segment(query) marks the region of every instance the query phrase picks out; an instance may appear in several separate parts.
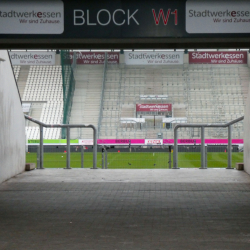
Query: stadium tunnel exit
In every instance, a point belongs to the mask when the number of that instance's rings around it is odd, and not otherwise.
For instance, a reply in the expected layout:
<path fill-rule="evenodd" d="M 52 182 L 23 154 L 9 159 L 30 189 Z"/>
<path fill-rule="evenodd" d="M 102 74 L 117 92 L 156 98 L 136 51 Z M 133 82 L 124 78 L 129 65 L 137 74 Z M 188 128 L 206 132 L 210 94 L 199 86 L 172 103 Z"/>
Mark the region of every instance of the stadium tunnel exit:
<path fill-rule="evenodd" d="M 72 49 L 113 50 L 108 52 L 119 54 L 119 60 L 125 61 L 131 52 L 131 60 L 144 60 L 135 56 L 152 52 L 154 59 L 161 50 L 170 50 L 174 61 L 180 56 L 186 64 L 190 63 L 189 53 L 193 53 L 193 60 L 204 59 L 197 56 L 203 54 L 222 53 L 230 54 L 232 48 L 238 48 L 232 52 L 235 56 L 230 63 L 234 65 L 238 52 L 246 55 L 244 66 L 236 69 L 245 80 L 244 85 L 249 88 L 249 57 L 250 30 L 248 25 L 250 4 L 246 1 L 200 1 L 157 1 L 115 1 L 96 1 L 90 2 L 62 0 L 64 1 L 24 1 L 0 2 L 0 162 L 0 215 L 1 219 L 0 236 L 0 249 L 122 249 L 236 249 L 249 249 L 250 163 L 250 93 L 248 89 L 244 110 L 244 137 L 235 139 L 244 139 L 244 171 L 221 169 L 132 169 L 47 169 L 25 172 L 26 152 L 25 118 L 23 114 L 24 102 L 22 98 L 28 98 L 34 89 L 37 94 L 32 96 L 36 108 L 41 105 L 44 109 L 43 115 L 51 108 L 58 115 L 52 118 L 56 124 L 63 117 L 63 122 L 68 124 L 67 115 L 59 115 L 69 108 L 61 100 L 71 100 L 70 92 L 74 92 L 69 85 L 65 84 L 65 79 L 72 79 L 72 63 L 76 65 L 76 60 L 71 61 L 69 56 L 78 53 Z M 121 131 L 126 134 L 128 129 L 142 129 L 146 113 L 151 123 L 153 134 L 148 134 L 149 138 L 138 139 L 136 146 L 141 146 L 165 143 L 162 137 L 170 127 L 170 110 L 142 110 L 151 107 L 146 98 L 158 98 L 158 93 L 150 94 L 153 86 L 145 84 L 149 93 L 143 93 L 140 97 L 148 107 L 141 107 L 136 110 L 137 114 L 133 118 L 119 121 Z M 19 49 L 24 57 L 29 53 L 32 58 L 26 58 L 21 60 L 39 63 L 44 60 L 39 51 L 33 53 L 26 50 L 43 49 L 55 55 L 52 67 L 46 67 L 37 69 L 36 65 L 30 65 L 22 72 L 13 66 L 11 55 Z M 100 58 L 90 58 L 102 63 L 92 75 L 96 81 L 89 84 L 101 87 L 106 76 L 103 69 L 107 58 L 102 58 L 104 51 Z M 124 146 L 125 150 L 130 150 L 131 138 L 120 138 L 99 138 L 101 145 L 110 145 L 112 141 Z M 145 73 L 148 83 L 157 82 L 159 69 L 153 65 L 150 69 L 139 67 Z M 24 74 L 30 89 L 26 94 L 21 92 L 15 77 L 19 72 Z M 154 131 L 158 124 L 155 120 L 155 112 L 164 118 L 164 128 L 160 121 L 160 129 L 164 129 L 157 139 Z M 133 62 L 125 75 L 130 85 L 134 90 L 134 78 L 141 78 L 133 74 Z M 55 130 L 51 133 L 48 129 L 45 134 L 49 139 L 53 136 L 66 139 L 66 131 Z M 187 122 L 180 111 L 181 105 L 174 110 L 178 123 Z M 233 68 L 224 67 L 223 76 L 229 80 L 235 72 Z M 128 91 L 128 101 L 131 91 L 120 84 L 118 95 L 121 101 L 121 93 Z M 91 147 L 91 138 L 77 138 L 83 140 L 81 146 Z M 96 102 L 103 100 L 104 94 L 100 90 L 98 99 L 95 94 L 90 97 Z M 130 103 L 124 103 L 124 116 L 131 111 Z M 194 129 L 190 132 L 195 140 L 200 136 L 199 131 Z M 33 136 L 39 133 L 39 128 L 32 128 L 28 133 Z M 173 65 L 166 74 L 178 73 Z M 39 86 L 42 80 L 46 87 L 46 92 L 42 91 Z M 191 151 L 186 140 L 182 150 Z M 85 76 L 92 70 L 89 64 L 84 71 Z M 39 145 L 38 138 L 33 137 L 31 144 Z M 46 97 L 54 98 L 56 103 L 48 103 Z M 103 110 L 98 108 L 96 117 L 101 117 Z M 238 116 L 239 110 L 233 109 L 232 115 Z M 52 121 L 50 116 L 43 116 L 45 121 Z M 61 65 L 63 55 L 68 64 Z M 91 57 L 94 51 L 83 51 Z M 118 152 L 114 152 L 113 163 L 118 156 Z M 107 111 L 109 118 L 116 111 Z M 211 67 L 207 63 L 201 67 L 206 69 Z M 71 153 L 70 148 L 59 153 Z M 86 78 L 80 73 L 77 80 Z M 111 99 L 110 90 L 105 99 Z M 192 81 L 202 82 L 203 77 Z M 79 140 L 71 142 L 79 146 Z M 120 161 L 129 161 L 126 156 Z M 240 148 L 232 147 L 237 153 Z M 46 101 L 39 99 L 42 94 Z M 113 54 L 110 59 L 117 60 Z M 215 21 L 213 15 L 219 16 Z M 99 135 L 103 132 L 100 126 Z"/>

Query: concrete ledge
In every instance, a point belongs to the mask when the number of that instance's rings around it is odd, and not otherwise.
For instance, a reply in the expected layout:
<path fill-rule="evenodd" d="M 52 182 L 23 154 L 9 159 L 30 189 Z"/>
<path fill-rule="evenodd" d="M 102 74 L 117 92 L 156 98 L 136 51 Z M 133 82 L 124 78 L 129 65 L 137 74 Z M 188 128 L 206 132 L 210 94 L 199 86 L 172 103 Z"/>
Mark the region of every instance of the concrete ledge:
<path fill-rule="evenodd" d="M 34 163 L 26 163 L 25 166 L 25 171 L 30 171 L 35 169 L 36 168 L 36 164 Z"/>
<path fill-rule="evenodd" d="M 244 163 L 236 163 L 236 170 L 244 170 Z"/>
<path fill-rule="evenodd" d="M 145 183 L 143 182 L 157 183 L 161 182 L 182 183 L 180 182 L 189 183 L 246 183 L 244 182 L 250 183 L 250 176 L 243 171 L 229 171 L 226 169 L 208 169 L 204 170 L 196 169 L 181 169 L 177 170 L 171 169 L 100 169 L 96 170 L 90 169 L 73 168 L 67 172 L 63 168 L 59 169 L 49 169 L 46 168 L 42 171 L 28 171 L 16 176 L 16 177 L 9 180 L 9 182 L 20 182 L 53 183 L 70 182 L 93 183 L 116 182 Z"/>

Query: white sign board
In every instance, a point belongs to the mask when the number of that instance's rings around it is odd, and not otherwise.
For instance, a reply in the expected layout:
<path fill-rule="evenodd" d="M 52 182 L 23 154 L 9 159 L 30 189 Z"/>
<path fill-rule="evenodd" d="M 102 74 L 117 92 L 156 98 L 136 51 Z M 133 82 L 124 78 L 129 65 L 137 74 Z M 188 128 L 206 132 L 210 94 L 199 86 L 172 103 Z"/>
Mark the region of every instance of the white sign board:
<path fill-rule="evenodd" d="M 31 103 L 22 103 L 22 109 L 24 113 L 28 113 L 29 112 L 31 107 Z"/>
<path fill-rule="evenodd" d="M 93 139 L 79 139 L 79 145 L 93 145 Z"/>
<path fill-rule="evenodd" d="M 0 2 L 0 34 L 59 34 L 63 33 L 64 29 L 64 6 L 62 1 L 23 1 L 16 1 L 18 0 L 8 1 L 5 0 Z"/>
<path fill-rule="evenodd" d="M 123 123 L 145 123 L 145 118 L 120 118 L 120 122 Z"/>
<path fill-rule="evenodd" d="M 33 52 L 17 52 L 11 51 L 9 53 L 12 65 L 54 65 L 55 63 L 55 52 L 46 52 L 48 51 L 40 52 L 42 51 L 37 52 L 31 51 Z"/>
<path fill-rule="evenodd" d="M 175 117 L 170 117 L 168 118 L 163 118 L 162 121 L 164 123 L 187 123 L 187 117 L 181 117 L 173 118 Z"/>
<path fill-rule="evenodd" d="M 210 1 L 195 1 L 191 0 L 186 2 L 186 31 L 189 33 L 212 33 L 210 34 L 219 33 L 250 33 L 250 2 L 248 1 Z"/>
<path fill-rule="evenodd" d="M 130 65 L 178 65 L 183 64 L 183 52 L 166 52 L 162 51 L 164 52 L 124 52 L 125 58 L 125 64 Z"/>
<path fill-rule="evenodd" d="M 148 145 L 163 145 L 163 140 L 161 139 L 145 139 L 145 144 Z"/>
<path fill-rule="evenodd" d="M 140 95 L 140 99 L 155 100 L 161 99 L 159 100 L 163 99 L 167 99 L 168 97 L 168 95 Z"/>

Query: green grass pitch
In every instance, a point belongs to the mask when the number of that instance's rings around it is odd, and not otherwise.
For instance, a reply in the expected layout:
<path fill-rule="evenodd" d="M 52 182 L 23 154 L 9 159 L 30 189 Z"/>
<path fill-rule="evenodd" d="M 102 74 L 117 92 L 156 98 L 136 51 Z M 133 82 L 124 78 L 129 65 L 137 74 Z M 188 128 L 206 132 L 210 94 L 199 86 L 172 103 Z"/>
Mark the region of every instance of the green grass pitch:
<path fill-rule="evenodd" d="M 142 152 L 109 152 L 108 155 L 108 168 L 111 169 L 164 169 L 169 167 L 168 160 L 169 162 L 169 153 L 155 152 L 156 153 Z M 184 153 L 180 152 L 178 155 L 178 167 L 183 168 L 198 168 L 201 166 L 200 159 L 200 153 Z M 44 153 L 44 168 L 66 168 L 66 153 Z M 221 153 L 215 152 L 213 153 L 208 153 L 207 158 L 207 168 L 227 168 L 227 153 Z M 70 158 L 71 160 L 69 165 L 73 168 L 81 168 L 81 153 L 71 153 Z M 91 168 L 93 163 L 93 154 L 84 152 L 84 168 Z M 234 167 L 236 162 L 243 162 L 243 153 L 232 153 L 232 166 Z M 37 153 L 26 153 L 26 162 L 32 162 L 36 163 L 37 159 Z M 97 167 L 100 168 L 102 167 L 102 158 L 101 153 L 98 153 L 97 160 Z M 173 161 L 173 153 L 171 157 Z"/>

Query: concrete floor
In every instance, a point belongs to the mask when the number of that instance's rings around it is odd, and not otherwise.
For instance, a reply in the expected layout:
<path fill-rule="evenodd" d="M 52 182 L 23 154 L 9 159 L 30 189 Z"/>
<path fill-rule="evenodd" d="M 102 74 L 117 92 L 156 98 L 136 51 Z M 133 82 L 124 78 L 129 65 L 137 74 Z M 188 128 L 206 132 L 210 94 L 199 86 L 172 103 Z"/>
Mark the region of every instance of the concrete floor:
<path fill-rule="evenodd" d="M 235 170 L 215 169 L 202 170 L 196 169 L 164 170 L 106 170 L 74 169 L 70 170 L 58 169 L 46 169 L 26 172 L 0 184 L 0 249 L 44 249 L 48 250 L 53 249 L 116 250 L 128 250 L 203 249 L 221 250 L 230 249 L 250 249 L 250 176 L 244 172 Z"/>

